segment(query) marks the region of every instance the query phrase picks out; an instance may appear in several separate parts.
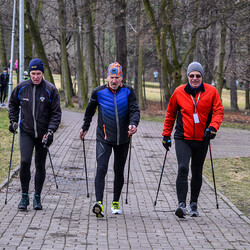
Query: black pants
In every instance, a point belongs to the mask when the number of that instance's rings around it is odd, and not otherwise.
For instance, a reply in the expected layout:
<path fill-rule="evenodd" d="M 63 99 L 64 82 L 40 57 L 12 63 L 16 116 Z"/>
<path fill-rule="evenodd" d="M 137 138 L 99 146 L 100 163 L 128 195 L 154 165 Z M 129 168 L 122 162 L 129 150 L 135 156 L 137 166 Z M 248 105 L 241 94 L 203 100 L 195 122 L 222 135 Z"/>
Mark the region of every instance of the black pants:
<path fill-rule="evenodd" d="M 114 184 L 113 188 L 114 192 L 113 197 L 113 201 L 119 201 L 120 196 L 124 182 L 124 168 L 126 161 L 129 146 L 129 142 L 124 144 L 118 145 L 114 145 L 108 144 L 98 141 L 97 140 L 96 149 L 97 167 L 97 171 L 95 179 L 95 186 L 96 200 L 99 201 L 103 201 L 103 195 L 105 184 L 105 177 L 107 173 L 108 167 L 108 163 L 112 152 L 112 148 L 113 148 L 114 154 Z"/>
<path fill-rule="evenodd" d="M 0 102 L 3 103 L 6 97 L 7 93 L 7 85 L 2 85 L 0 88 Z"/>
<path fill-rule="evenodd" d="M 207 153 L 208 146 L 208 142 L 194 141 L 181 140 L 175 139 L 175 145 L 178 164 L 178 173 L 176 181 L 176 185 L 178 201 L 179 203 L 183 202 L 186 203 L 186 199 L 188 190 L 188 181 L 189 163 L 191 158 L 191 184 L 190 182 L 191 189 L 191 193 L 190 202 L 197 202 L 200 191 L 202 184 L 202 173 L 204 161 Z"/>
<path fill-rule="evenodd" d="M 20 146 L 21 158 L 20 177 L 22 192 L 24 193 L 28 193 L 29 189 L 29 185 L 31 177 L 30 169 L 32 157 L 32 155 L 34 147 L 35 147 L 35 165 L 36 169 L 35 176 L 35 194 L 40 195 L 43 187 L 43 185 L 45 178 L 46 172 L 45 167 L 47 151 L 44 147 L 42 143 L 42 138 L 35 138 L 21 131 L 20 136 Z"/>

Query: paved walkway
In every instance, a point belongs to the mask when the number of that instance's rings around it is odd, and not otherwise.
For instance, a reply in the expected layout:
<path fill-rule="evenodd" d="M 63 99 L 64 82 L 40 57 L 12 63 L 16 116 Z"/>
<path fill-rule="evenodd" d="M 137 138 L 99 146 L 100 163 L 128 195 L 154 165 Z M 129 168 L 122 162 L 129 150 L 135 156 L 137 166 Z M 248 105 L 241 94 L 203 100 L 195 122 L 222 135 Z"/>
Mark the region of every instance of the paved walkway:
<path fill-rule="evenodd" d="M 8 202 L 5 206 L 5 196 L 6 188 L 2 187 L 0 194 L 0 249 L 158 249 L 250 249 L 250 221 L 232 204 L 220 193 L 218 199 L 220 209 L 216 209 L 214 192 L 211 185 L 204 181 L 199 201 L 200 209 L 200 217 L 194 218 L 187 216 L 185 220 L 177 218 L 174 214 L 177 203 L 175 186 L 176 172 L 176 159 L 173 147 L 168 154 L 166 165 L 156 206 L 153 206 L 161 172 L 164 155 L 164 150 L 161 144 L 162 123 L 141 121 L 138 132 L 133 138 L 131 160 L 131 170 L 129 186 L 128 204 L 125 204 L 126 188 L 125 182 L 121 199 L 123 215 L 112 215 L 110 208 L 112 197 L 113 172 L 111 164 L 106 180 L 106 186 L 104 195 L 105 217 L 98 220 L 91 212 L 92 205 L 95 200 L 94 189 L 94 179 L 96 167 L 95 156 L 95 117 L 85 142 L 88 172 L 88 182 L 90 197 L 86 196 L 86 181 L 83 162 L 82 144 L 78 137 L 79 129 L 82 123 L 83 114 L 63 111 L 63 119 L 59 130 L 55 135 L 55 141 L 50 149 L 59 187 L 57 191 L 51 168 L 47 160 L 47 176 L 42 195 L 43 211 L 33 211 L 32 206 L 32 200 L 27 212 L 18 211 L 17 206 L 20 199 L 20 185 L 18 177 L 14 175 L 9 187 Z M 250 156 L 250 131 L 221 128 L 212 144 L 213 157 L 225 157 Z M 34 179 L 31 179 L 31 198 L 34 192 Z M 127 180 L 127 167 L 124 174 Z"/>

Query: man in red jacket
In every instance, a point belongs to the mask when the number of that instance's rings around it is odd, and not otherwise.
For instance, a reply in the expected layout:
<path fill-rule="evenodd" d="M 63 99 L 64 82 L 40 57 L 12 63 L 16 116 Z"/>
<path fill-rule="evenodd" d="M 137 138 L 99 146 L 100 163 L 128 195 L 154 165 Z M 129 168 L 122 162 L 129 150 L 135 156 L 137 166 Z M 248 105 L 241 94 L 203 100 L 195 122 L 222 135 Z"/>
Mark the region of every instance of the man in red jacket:
<path fill-rule="evenodd" d="M 167 151 L 168 151 L 171 146 L 171 135 L 175 121 L 176 119 L 176 124 L 174 136 L 175 142 L 175 146 L 178 164 L 178 172 L 176 182 L 177 195 L 179 205 L 174 214 L 180 218 L 184 218 L 186 215 L 186 200 L 188 189 L 188 181 L 189 163 L 191 158 L 191 168 L 192 176 L 190 185 L 191 187 L 191 194 L 189 208 L 189 215 L 195 217 L 199 215 L 197 203 L 202 183 L 202 173 L 204 161 L 207 153 L 208 146 L 210 139 L 214 139 L 223 119 L 224 112 L 220 97 L 215 87 L 212 86 L 203 82 L 204 71 L 202 65 L 197 62 L 192 62 L 188 67 L 187 73 L 188 79 L 188 83 L 177 88 L 170 99 L 164 124 L 163 134 L 163 145 Z"/>

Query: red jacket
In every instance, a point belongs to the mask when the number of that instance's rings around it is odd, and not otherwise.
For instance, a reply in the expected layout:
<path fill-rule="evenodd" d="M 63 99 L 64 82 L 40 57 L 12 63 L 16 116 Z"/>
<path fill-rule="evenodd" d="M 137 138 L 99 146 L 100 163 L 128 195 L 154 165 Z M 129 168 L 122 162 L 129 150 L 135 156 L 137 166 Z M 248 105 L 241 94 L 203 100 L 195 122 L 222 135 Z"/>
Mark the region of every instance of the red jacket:
<path fill-rule="evenodd" d="M 207 128 L 211 126 L 217 131 L 222 123 L 224 112 L 220 97 L 215 87 L 205 83 L 202 83 L 201 88 L 195 94 L 195 90 L 191 89 L 190 85 L 188 84 L 180 86 L 176 89 L 170 99 L 167 111 L 162 135 L 170 137 L 172 132 L 176 117 L 177 117 L 174 138 L 177 139 L 193 140 L 202 141 L 204 136 L 204 133 Z M 195 123 L 194 118 L 194 113 L 198 114 L 199 122 Z M 197 103 L 195 112 L 195 107 L 194 102 Z"/>

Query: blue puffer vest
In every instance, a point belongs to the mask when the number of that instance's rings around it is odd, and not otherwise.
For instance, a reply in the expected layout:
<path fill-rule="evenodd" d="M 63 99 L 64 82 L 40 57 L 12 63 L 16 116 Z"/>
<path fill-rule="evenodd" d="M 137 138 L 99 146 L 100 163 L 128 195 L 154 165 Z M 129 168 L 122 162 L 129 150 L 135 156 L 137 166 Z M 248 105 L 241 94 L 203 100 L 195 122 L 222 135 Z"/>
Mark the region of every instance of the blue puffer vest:
<path fill-rule="evenodd" d="M 139 108 L 136 102 L 136 98 L 135 93 L 132 87 L 128 85 L 124 84 L 115 92 L 111 91 L 105 84 L 101 86 L 96 88 L 93 92 L 85 114 L 84 121 L 83 130 L 88 130 L 90 123 L 95 112 L 97 105 L 98 107 L 98 115 L 97 136 L 97 140 L 102 141 L 108 143 L 117 145 L 125 143 L 129 141 L 128 132 L 128 125 L 134 125 L 138 126 L 139 121 L 140 117 L 140 113 Z"/>

